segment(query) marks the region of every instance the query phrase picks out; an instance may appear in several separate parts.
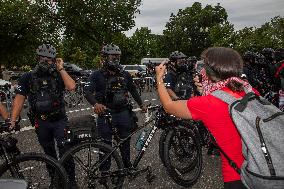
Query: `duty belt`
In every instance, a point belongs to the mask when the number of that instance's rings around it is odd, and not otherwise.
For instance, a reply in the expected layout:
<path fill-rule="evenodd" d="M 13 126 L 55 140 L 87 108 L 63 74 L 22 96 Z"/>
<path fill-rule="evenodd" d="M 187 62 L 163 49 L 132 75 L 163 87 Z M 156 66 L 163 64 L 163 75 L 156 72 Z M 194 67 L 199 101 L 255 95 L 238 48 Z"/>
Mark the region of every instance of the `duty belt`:
<path fill-rule="evenodd" d="M 60 111 L 57 111 L 59 112 L 55 112 L 46 114 L 36 114 L 36 118 L 40 119 L 44 121 L 56 121 L 61 119 L 61 117 L 62 119 L 64 114 Z"/>

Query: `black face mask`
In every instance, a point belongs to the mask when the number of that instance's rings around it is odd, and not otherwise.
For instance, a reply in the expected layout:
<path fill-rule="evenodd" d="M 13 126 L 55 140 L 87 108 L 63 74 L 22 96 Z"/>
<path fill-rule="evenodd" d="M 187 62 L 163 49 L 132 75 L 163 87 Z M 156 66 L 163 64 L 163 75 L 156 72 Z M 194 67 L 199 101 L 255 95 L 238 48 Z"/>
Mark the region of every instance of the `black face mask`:
<path fill-rule="evenodd" d="M 181 63 L 183 64 L 176 64 L 176 71 L 179 73 L 186 72 L 188 69 L 188 65 L 187 67 L 186 63 Z"/>
<path fill-rule="evenodd" d="M 115 60 L 111 61 L 106 61 L 105 63 L 107 70 L 112 71 L 116 73 L 120 73 L 122 69 L 120 65 L 119 60 Z"/>
<path fill-rule="evenodd" d="M 47 73 L 51 74 L 55 72 L 56 70 L 56 65 L 54 63 L 50 64 L 48 62 L 44 61 L 43 62 L 39 62 L 35 68 L 36 73 L 37 72 L 40 72 L 42 74 L 49 74 Z"/>

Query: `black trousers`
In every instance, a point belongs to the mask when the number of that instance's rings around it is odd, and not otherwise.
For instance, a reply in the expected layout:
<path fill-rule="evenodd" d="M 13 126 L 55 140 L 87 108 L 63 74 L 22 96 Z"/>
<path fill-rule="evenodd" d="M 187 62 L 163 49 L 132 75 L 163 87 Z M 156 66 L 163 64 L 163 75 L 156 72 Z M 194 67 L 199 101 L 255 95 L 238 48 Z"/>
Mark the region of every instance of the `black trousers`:
<path fill-rule="evenodd" d="M 241 180 L 236 180 L 238 181 L 226 182 L 224 184 L 224 189 L 247 189 L 244 185 Z"/>
<path fill-rule="evenodd" d="M 127 109 L 120 112 L 112 113 L 112 125 L 108 124 L 108 123 L 104 117 L 99 116 L 97 121 L 98 131 L 99 136 L 105 140 L 107 144 L 112 145 L 112 126 L 116 128 L 118 133 L 119 138 L 125 138 L 129 135 L 131 134 L 132 127 L 130 111 Z M 123 162 L 125 167 L 129 167 L 130 165 L 130 139 L 126 141 L 121 145 L 120 150 Z M 109 158 L 100 168 L 101 171 L 108 171 L 111 165 L 111 159 Z"/>
<path fill-rule="evenodd" d="M 67 150 L 72 146 L 70 145 L 66 145 L 65 142 L 65 129 L 67 126 L 67 118 L 64 118 L 57 121 L 55 121 L 49 122 L 51 121 L 36 120 L 37 123 L 36 128 L 36 132 L 38 139 L 38 140 L 44 151 L 44 153 L 56 159 L 61 158 L 64 153 Z M 68 174 L 70 181 L 75 181 L 75 165 L 73 159 L 69 162 L 67 162 L 68 166 L 67 164 L 65 168 Z M 56 144 L 59 152 L 59 157 L 57 157 L 54 138 L 56 140 Z"/>

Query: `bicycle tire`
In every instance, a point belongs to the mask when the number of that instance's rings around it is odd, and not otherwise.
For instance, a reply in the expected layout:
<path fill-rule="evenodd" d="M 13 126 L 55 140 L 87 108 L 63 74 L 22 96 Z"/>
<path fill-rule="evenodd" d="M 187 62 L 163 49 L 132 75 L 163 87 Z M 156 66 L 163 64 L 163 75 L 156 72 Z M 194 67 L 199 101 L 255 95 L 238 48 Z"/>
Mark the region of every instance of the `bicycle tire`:
<path fill-rule="evenodd" d="M 165 166 L 164 150 L 164 146 L 166 145 L 164 145 L 168 131 L 169 130 L 162 130 L 162 132 L 159 139 L 159 156 L 161 161 L 164 166 Z"/>
<path fill-rule="evenodd" d="M 21 154 L 17 156 L 13 159 L 11 163 L 6 162 L 1 165 L 0 166 L 0 177 L 2 178 L 11 177 L 15 178 L 24 179 L 26 180 L 28 184 L 28 188 L 42 188 L 51 187 L 49 186 L 55 183 L 52 182 L 56 180 L 56 184 L 54 187 L 58 187 L 64 189 L 68 189 L 69 187 L 68 178 L 64 168 L 61 166 L 57 160 L 49 156 L 44 154 L 34 153 L 24 153 L 26 154 Z M 30 182 L 33 181 L 25 175 L 26 172 L 30 173 L 33 170 L 35 170 L 35 175 L 29 175 L 31 176 L 35 176 L 36 178 L 35 183 Z M 53 173 L 54 177 L 52 179 L 46 167 L 47 166 L 54 171 Z M 46 180 L 50 180 L 50 183 L 44 183 L 45 179 L 44 178 L 44 172 L 48 175 Z M 32 164 L 33 166 L 31 167 L 26 167 L 29 165 L 29 161 L 36 161 Z M 35 166 L 38 166 L 42 164 L 45 168 L 36 169 Z M 12 171 L 13 169 L 18 174 L 13 176 L 8 173 L 13 174 Z"/>
<path fill-rule="evenodd" d="M 189 187 L 195 184 L 199 178 L 202 170 L 202 152 L 201 147 L 199 141 L 191 130 L 185 127 L 178 127 L 169 131 L 166 137 L 164 145 L 164 154 L 165 166 L 167 171 L 169 175 L 177 184 L 185 187 Z M 182 153 L 183 151 L 181 165 L 186 167 L 180 167 L 174 164 L 174 160 L 171 157 L 171 149 L 174 144 L 175 140 L 179 141 L 179 146 L 182 142 L 186 142 L 186 147 L 184 143 Z M 175 152 L 174 156 L 178 156 L 176 150 Z M 186 158 L 190 158 L 190 162 L 188 159 Z M 179 150 L 181 149 L 174 149 Z"/>
<path fill-rule="evenodd" d="M 92 163 L 91 154 L 87 154 L 87 158 L 88 164 L 84 164 L 84 157 L 86 158 L 86 155 L 84 156 L 84 150 L 87 150 L 87 153 L 93 152 L 93 153 L 97 152 L 102 153 L 106 156 L 114 150 L 111 146 L 104 143 L 102 142 L 88 141 L 76 145 L 67 151 L 60 160 L 60 163 L 64 166 L 62 167 L 66 167 L 66 162 L 70 161 L 71 158 L 74 159 L 75 165 L 75 169 L 78 186 L 80 186 L 83 188 L 98 188 L 100 187 L 96 186 L 100 181 L 101 177 L 101 173 L 99 169 L 99 167 L 95 167 L 95 173 L 94 171 Z M 119 170 L 123 170 L 123 168 L 124 168 L 122 159 L 118 152 L 115 150 L 111 155 L 111 161 L 113 166 L 113 161 L 115 161 L 116 169 L 115 171 L 119 172 Z M 114 188 L 118 189 L 122 188 L 125 177 L 124 175 L 118 174 L 119 176 L 110 177 L 116 180 L 116 183 L 112 183 L 113 186 L 107 188 Z M 78 183 L 78 178 L 81 178 L 83 174 L 83 178 L 79 180 L 83 183 Z M 90 166 L 88 170 L 83 170 L 87 168 L 88 167 L 85 166 Z M 97 150 L 91 150 L 91 148 L 95 148 Z M 79 163 L 79 166 L 76 166 L 77 164 L 75 163 Z M 83 173 L 79 172 L 81 169 Z M 83 185 L 85 184 L 89 185 L 87 186 Z M 87 183 L 83 181 L 86 181 L 87 178 Z M 91 160 L 91 162 L 88 161 Z M 97 163 L 96 161 L 95 164 Z"/>

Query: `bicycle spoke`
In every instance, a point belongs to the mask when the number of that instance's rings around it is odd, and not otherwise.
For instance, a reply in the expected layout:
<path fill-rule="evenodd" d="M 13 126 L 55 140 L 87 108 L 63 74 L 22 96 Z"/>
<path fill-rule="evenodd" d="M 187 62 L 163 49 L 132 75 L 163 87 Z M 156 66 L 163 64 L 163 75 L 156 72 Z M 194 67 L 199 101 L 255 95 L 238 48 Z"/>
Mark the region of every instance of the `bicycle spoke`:
<path fill-rule="evenodd" d="M 74 160 L 75 161 L 79 164 L 81 168 L 83 168 L 87 173 L 89 170 L 87 166 L 86 168 L 86 166 L 80 158 L 75 154 L 73 154 L 72 157 Z"/>

